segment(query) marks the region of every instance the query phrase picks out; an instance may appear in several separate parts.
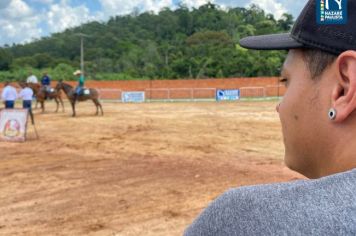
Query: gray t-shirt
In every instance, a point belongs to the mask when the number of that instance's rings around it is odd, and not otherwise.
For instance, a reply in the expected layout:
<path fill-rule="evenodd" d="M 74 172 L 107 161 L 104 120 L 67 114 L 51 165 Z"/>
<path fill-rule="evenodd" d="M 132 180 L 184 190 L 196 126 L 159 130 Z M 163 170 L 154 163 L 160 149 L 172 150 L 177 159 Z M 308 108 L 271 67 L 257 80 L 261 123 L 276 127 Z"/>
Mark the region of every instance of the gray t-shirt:
<path fill-rule="evenodd" d="M 230 190 L 225 193 L 212 202 L 189 227 L 185 231 L 185 236 L 198 235 L 206 236 L 213 235 L 308 235 L 356 235 L 356 169 L 353 170 L 313 180 L 300 180 L 286 183 L 262 185 L 245 187 Z"/>

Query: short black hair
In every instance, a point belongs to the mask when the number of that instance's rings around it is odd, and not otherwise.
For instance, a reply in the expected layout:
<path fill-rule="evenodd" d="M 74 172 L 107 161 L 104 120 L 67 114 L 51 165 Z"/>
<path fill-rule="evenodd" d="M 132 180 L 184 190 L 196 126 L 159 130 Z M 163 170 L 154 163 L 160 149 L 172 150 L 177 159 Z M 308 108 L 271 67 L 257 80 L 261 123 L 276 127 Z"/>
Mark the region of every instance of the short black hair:
<path fill-rule="evenodd" d="M 336 59 L 337 55 L 317 49 L 302 49 L 303 56 L 307 66 L 311 74 L 311 76 L 313 80 L 319 78 L 319 77 L 327 67 L 331 65 Z"/>

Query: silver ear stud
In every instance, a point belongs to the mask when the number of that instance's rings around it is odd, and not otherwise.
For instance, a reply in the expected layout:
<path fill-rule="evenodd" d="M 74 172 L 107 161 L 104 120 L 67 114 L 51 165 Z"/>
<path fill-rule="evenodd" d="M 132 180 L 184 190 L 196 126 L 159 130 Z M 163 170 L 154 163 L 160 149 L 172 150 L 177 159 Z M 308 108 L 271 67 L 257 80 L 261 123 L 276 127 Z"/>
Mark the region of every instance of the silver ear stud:
<path fill-rule="evenodd" d="M 330 108 L 328 112 L 328 116 L 330 120 L 334 120 L 336 117 L 337 112 L 336 111 L 334 108 Z"/>

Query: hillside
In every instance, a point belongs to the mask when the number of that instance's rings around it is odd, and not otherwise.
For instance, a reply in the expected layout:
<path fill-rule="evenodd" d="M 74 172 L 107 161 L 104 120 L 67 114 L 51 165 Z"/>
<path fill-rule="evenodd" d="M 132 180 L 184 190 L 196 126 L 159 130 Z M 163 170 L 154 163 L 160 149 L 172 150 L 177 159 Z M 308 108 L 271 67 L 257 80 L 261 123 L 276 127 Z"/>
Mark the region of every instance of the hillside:
<path fill-rule="evenodd" d="M 84 40 L 85 50 L 85 66 L 89 79 L 100 80 L 141 79 L 158 79 L 197 78 L 255 76 L 274 76 L 279 74 L 279 69 L 286 52 L 273 51 L 265 52 L 251 51 L 240 48 L 237 44 L 240 38 L 251 35 L 289 31 L 293 23 L 293 17 L 289 14 L 284 14 L 282 18 L 277 21 L 271 14 L 267 14 L 261 9 L 254 5 L 247 8 L 239 8 L 223 9 L 217 5 L 209 3 L 198 8 L 190 10 L 183 5 L 174 10 L 168 9 L 163 9 L 157 14 L 150 12 L 112 17 L 106 22 L 91 22 L 35 41 L 24 45 L 7 45 L 0 49 L 0 81 L 9 78 L 18 80 L 25 78 L 29 70 L 33 70 L 38 77 L 46 69 L 54 79 L 65 79 L 72 78 L 71 72 L 80 66 L 80 38 L 77 34 L 81 32 L 90 36 Z"/>

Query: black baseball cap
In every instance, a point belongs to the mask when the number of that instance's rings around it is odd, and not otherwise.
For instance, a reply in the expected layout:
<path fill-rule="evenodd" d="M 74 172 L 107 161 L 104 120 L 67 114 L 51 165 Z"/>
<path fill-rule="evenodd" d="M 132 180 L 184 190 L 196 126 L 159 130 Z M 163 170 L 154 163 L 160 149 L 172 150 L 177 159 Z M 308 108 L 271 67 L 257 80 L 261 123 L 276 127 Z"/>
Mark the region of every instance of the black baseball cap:
<path fill-rule="evenodd" d="M 336 1 L 332 0 L 309 0 L 297 19 L 291 32 L 287 33 L 275 34 L 256 36 L 252 36 L 241 39 L 239 43 L 242 47 L 250 49 L 269 50 L 284 50 L 302 48 L 310 48 L 319 49 L 337 55 L 347 50 L 356 50 L 356 0 L 343 0 L 338 2 L 344 4 L 338 8 L 338 5 L 335 11 L 325 12 L 326 6 L 326 1 L 328 1 L 328 8 L 332 2 L 334 8 Z M 331 21 L 329 24 L 325 16 L 328 15 L 328 19 L 337 17 L 339 10 L 343 5 L 343 22 Z"/>

